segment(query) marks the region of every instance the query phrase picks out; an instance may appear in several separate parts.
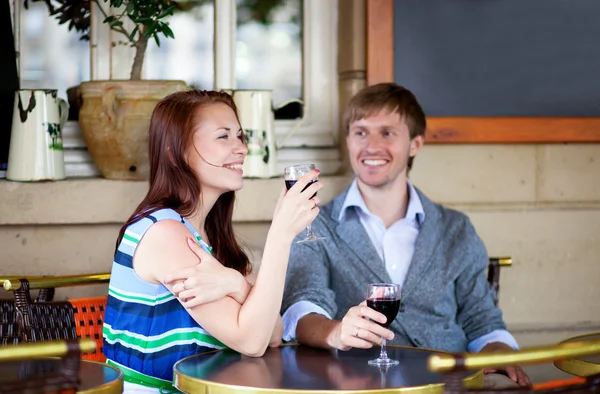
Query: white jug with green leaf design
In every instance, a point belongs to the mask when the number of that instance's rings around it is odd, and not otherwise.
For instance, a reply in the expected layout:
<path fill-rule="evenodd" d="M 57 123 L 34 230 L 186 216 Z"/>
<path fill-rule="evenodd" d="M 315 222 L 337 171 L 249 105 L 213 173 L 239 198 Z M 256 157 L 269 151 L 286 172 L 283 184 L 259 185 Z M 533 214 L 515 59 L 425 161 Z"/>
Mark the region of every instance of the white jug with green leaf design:
<path fill-rule="evenodd" d="M 16 91 L 6 179 L 16 181 L 35 181 L 56 180 L 65 179 L 65 169 L 62 136 L 62 132 L 68 117 L 68 104 L 62 99 L 57 97 L 57 90 L 47 89 L 23 89 Z"/>

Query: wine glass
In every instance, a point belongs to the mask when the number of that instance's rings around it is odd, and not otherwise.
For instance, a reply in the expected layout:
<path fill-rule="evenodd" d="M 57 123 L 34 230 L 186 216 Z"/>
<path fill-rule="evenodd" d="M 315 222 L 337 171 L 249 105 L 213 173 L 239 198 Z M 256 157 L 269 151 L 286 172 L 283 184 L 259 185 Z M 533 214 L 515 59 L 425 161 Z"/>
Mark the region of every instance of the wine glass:
<path fill-rule="evenodd" d="M 368 285 L 367 296 L 367 306 L 386 316 L 386 323 L 377 323 L 388 329 L 389 326 L 396 317 L 399 310 L 401 294 L 400 293 L 400 286 L 397 284 L 383 283 L 376 283 Z M 381 367 L 385 367 L 398 364 L 399 361 L 388 358 L 386 347 L 386 339 L 382 337 L 380 354 L 378 358 L 368 361 L 368 365 L 373 365 Z"/>
<path fill-rule="evenodd" d="M 291 166 L 285 168 L 284 173 L 284 177 L 286 188 L 289 190 L 297 181 L 299 179 L 307 173 L 315 169 L 316 168 L 314 164 L 300 164 Z M 298 241 L 297 243 L 301 243 L 308 242 L 326 239 L 318 236 L 313 233 L 311 223 L 307 227 L 307 234 L 306 238 Z M 303 191 L 311 185 L 319 179 L 317 178 L 307 184 Z M 316 196 L 316 194 L 312 197 Z"/>

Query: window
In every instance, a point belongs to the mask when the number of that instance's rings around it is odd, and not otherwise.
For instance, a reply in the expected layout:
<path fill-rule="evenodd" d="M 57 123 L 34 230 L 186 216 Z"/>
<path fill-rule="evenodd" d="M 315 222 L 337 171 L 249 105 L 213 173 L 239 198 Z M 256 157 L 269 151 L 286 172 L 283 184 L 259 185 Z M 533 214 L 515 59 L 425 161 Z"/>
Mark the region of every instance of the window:
<path fill-rule="evenodd" d="M 337 143 L 338 128 L 337 49 L 337 0 L 216 0 L 212 2 L 204 0 L 178 1 L 179 7 L 169 21 L 176 39 L 162 39 L 160 48 L 151 41 L 146 54 L 143 74 L 145 79 L 182 79 L 192 86 L 204 89 L 273 89 L 274 104 L 293 98 L 300 98 L 305 101 L 300 125 L 293 134 L 288 134 L 299 121 L 277 113 L 276 128 L 276 139 L 283 147 L 278 150 L 278 164 L 282 173 L 285 166 L 300 161 L 315 161 L 323 173 L 334 173 L 341 167 Z M 21 38 L 23 73 L 31 82 L 30 87 L 38 87 L 41 80 L 48 86 L 60 89 L 59 95 L 66 98 L 65 89 L 87 79 L 128 79 L 130 67 L 133 57 L 131 48 L 117 43 L 123 39 L 103 24 L 101 13 L 92 9 L 92 16 L 95 27 L 91 33 L 97 45 L 91 53 L 93 61 L 89 63 L 90 53 L 88 42 L 78 41 L 78 35 L 48 16 L 45 3 L 30 2 L 30 10 L 21 10 L 22 17 Z M 97 176 L 87 152 L 76 122 L 70 122 L 64 133 L 67 176 Z M 28 19 L 43 19 L 44 33 L 37 32 L 31 42 L 24 39 L 25 34 L 36 25 Z M 63 48 L 60 56 L 55 56 L 52 48 L 57 45 Z M 77 60 L 66 65 L 63 61 L 68 56 Z M 52 55 L 54 62 L 42 61 Z M 48 68 L 40 73 L 40 64 Z M 261 12 L 250 9 L 258 6 Z M 47 33 L 52 28 L 58 33 Z M 36 54 L 25 52 L 35 50 Z"/>

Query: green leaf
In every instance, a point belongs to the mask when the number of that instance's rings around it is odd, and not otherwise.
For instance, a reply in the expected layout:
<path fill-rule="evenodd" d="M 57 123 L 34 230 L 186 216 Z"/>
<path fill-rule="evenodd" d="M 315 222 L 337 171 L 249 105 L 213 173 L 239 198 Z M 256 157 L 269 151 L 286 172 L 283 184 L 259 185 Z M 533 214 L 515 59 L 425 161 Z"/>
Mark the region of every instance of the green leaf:
<path fill-rule="evenodd" d="M 117 21 L 110 24 L 111 28 L 120 27 L 124 26 L 122 21 Z"/>
<path fill-rule="evenodd" d="M 169 24 L 163 23 L 161 23 L 161 30 L 164 35 L 169 38 L 175 38 L 173 32 L 168 25 Z"/>
<path fill-rule="evenodd" d="M 147 25 L 152 22 L 153 22 L 152 18 L 148 17 L 140 17 L 142 18 L 132 19 L 134 23 Z"/>
<path fill-rule="evenodd" d="M 133 42 L 135 39 L 136 33 L 138 32 L 139 28 L 139 27 L 137 24 L 131 33 L 128 40 Z"/>
<path fill-rule="evenodd" d="M 117 18 L 114 16 L 109 16 L 104 19 L 103 23 L 108 23 L 112 22 Z"/>
<path fill-rule="evenodd" d="M 173 12 L 175 8 L 175 6 L 170 6 L 161 13 L 157 18 L 157 19 L 161 19 L 167 16 L 173 15 Z"/>
<path fill-rule="evenodd" d="M 157 34 L 154 34 L 153 37 L 158 47 L 160 47 L 160 41 Z"/>

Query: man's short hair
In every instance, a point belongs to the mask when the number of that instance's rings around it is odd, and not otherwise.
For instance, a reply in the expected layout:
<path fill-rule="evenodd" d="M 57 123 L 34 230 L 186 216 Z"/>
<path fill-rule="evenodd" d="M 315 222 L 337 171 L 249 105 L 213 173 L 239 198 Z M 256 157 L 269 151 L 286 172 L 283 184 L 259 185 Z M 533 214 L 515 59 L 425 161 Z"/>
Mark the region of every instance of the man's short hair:
<path fill-rule="evenodd" d="M 425 114 L 413 93 L 409 90 L 394 83 L 381 83 L 364 88 L 351 98 L 345 107 L 342 118 L 342 124 L 346 135 L 348 135 L 350 124 L 356 121 L 376 114 L 385 109 L 390 112 L 399 114 L 401 118 L 405 121 L 408 128 L 411 140 L 418 136 L 425 136 L 426 124 Z M 412 168 L 413 156 L 408 160 L 408 169 Z"/>

